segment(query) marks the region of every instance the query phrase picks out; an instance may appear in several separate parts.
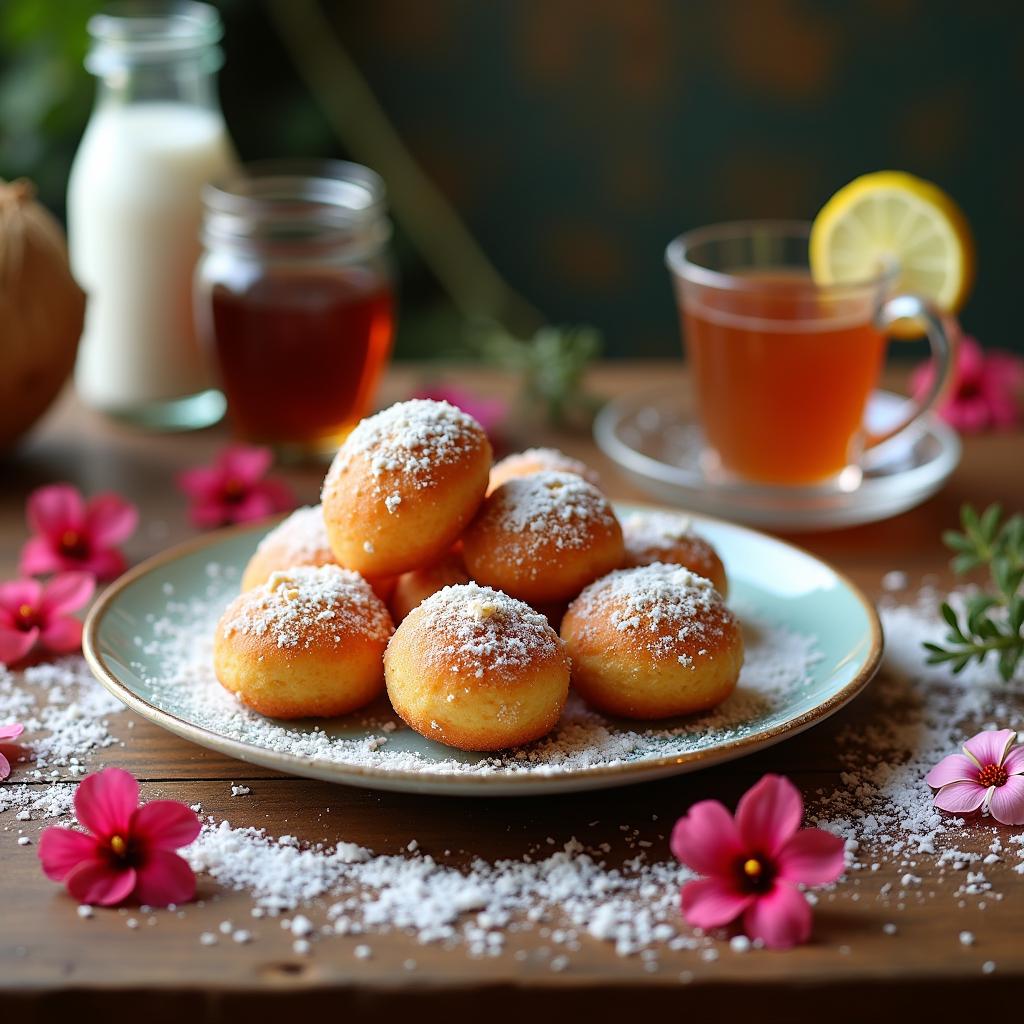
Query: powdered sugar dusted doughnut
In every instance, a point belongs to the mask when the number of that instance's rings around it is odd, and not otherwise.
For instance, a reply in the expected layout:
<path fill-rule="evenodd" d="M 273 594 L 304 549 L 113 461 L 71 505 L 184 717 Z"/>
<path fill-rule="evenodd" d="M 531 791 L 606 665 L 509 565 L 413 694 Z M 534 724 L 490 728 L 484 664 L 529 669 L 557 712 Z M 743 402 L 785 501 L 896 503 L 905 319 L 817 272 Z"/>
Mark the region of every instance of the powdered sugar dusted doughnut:
<path fill-rule="evenodd" d="M 509 455 L 495 463 L 491 470 L 488 493 L 492 492 L 506 480 L 545 471 L 568 472 L 582 477 L 596 486 L 600 487 L 600 478 L 598 473 L 581 461 L 570 456 L 558 449 L 547 447 L 535 447 Z"/>
<path fill-rule="evenodd" d="M 572 660 L 572 684 L 590 705 L 615 716 L 645 719 L 669 717 L 709 709 L 727 698 L 736 686 L 743 660 L 743 643 L 739 625 L 710 581 L 680 566 L 657 563 L 647 566 L 616 571 L 588 586 L 570 606 L 562 622 L 561 635 Z"/>
<path fill-rule="evenodd" d="M 394 628 L 387 609 L 361 575 L 334 565 L 301 567 L 274 573 L 266 583 L 241 594 L 228 606 L 217 627 L 214 649 L 214 666 L 218 681 L 248 706 L 265 715 L 282 718 L 342 715 L 363 706 L 379 694 L 383 687 L 382 655 Z"/>
<path fill-rule="evenodd" d="M 492 454 L 487 435 L 476 420 L 447 402 L 413 400 L 395 405 L 361 422 L 342 444 L 325 479 L 322 496 L 328 539 L 338 562 L 371 577 L 393 575 L 419 568 L 443 557 L 475 513 L 486 490 Z"/>
<path fill-rule="evenodd" d="M 522 602 L 487 587 L 471 583 L 443 588 L 415 608 L 399 626 L 384 655 L 387 690 L 395 710 L 411 727 L 424 736 L 465 750 L 496 750 L 527 743 L 548 733 L 554 726 L 566 701 L 569 683 L 569 660 L 559 639 L 544 617 Z"/>
<path fill-rule="evenodd" d="M 624 553 L 621 528 L 608 501 L 597 488 L 573 473 L 543 472 L 506 481 L 484 501 L 483 508 L 463 536 L 463 557 L 470 576 L 482 584 L 492 586 L 532 604 L 552 604 L 574 597 L 586 584 L 622 564 Z"/>
<path fill-rule="evenodd" d="M 394 622 L 399 623 L 426 598 L 447 586 L 457 585 L 469 582 L 461 556 L 450 551 L 446 556 L 436 563 L 401 575 L 397 579 L 389 602 L 389 606 Z"/>
<path fill-rule="evenodd" d="M 273 572 L 300 566 L 316 566 L 335 563 L 335 558 L 329 544 L 321 505 L 299 508 L 263 537 L 242 575 L 241 590 L 247 590 L 266 582 Z"/>
<path fill-rule="evenodd" d="M 678 564 L 711 581 L 723 597 L 728 597 L 728 583 L 724 567 L 719 556 L 711 544 L 693 531 L 691 520 L 686 515 L 669 512 L 651 511 L 631 513 L 622 522 L 627 567 L 636 567 L 658 562 Z"/>

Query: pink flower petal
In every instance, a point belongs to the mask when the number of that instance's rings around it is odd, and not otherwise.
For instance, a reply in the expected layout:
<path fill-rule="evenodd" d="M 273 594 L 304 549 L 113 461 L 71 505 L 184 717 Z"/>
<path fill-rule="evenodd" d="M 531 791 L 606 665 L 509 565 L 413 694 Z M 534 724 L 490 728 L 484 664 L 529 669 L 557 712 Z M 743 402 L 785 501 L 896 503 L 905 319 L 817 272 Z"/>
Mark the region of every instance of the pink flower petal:
<path fill-rule="evenodd" d="M 39 640 L 42 646 L 52 652 L 61 654 L 77 651 L 81 648 L 83 629 L 82 621 L 72 617 L 57 617 L 52 619 L 44 626 L 39 635 Z"/>
<path fill-rule="evenodd" d="M 990 798 L 989 807 L 990 812 L 996 820 L 1008 825 L 1019 825 L 1024 824 L 1024 777 L 1012 775 L 1004 785 L 995 788 Z"/>
<path fill-rule="evenodd" d="M 793 783 L 781 776 L 768 774 L 742 796 L 737 806 L 736 823 L 746 849 L 772 858 L 782 846 L 799 828 L 803 812 L 802 798 Z"/>
<path fill-rule="evenodd" d="M 138 803 L 139 788 L 136 779 L 126 771 L 111 767 L 86 777 L 78 786 L 74 799 L 76 814 L 80 822 L 98 837 L 104 838 L 117 834 L 126 837 L 130 834 L 131 819 Z"/>
<path fill-rule="evenodd" d="M 0 604 L 13 613 L 16 614 L 22 605 L 27 605 L 35 610 L 42 604 L 43 587 L 38 581 L 30 579 L 19 579 L 0 584 Z"/>
<path fill-rule="evenodd" d="M 196 526 L 203 529 L 220 527 L 231 521 L 231 512 L 229 507 L 220 500 L 198 501 L 191 506 L 189 514 L 190 521 Z"/>
<path fill-rule="evenodd" d="M 1007 754 L 1003 761 L 1003 766 L 1009 775 L 1016 775 L 1024 773 L 1024 746 L 1014 746 Z"/>
<path fill-rule="evenodd" d="M 26 631 L 4 627 L 0 627 L 0 664 L 12 665 L 24 658 L 34 647 L 39 636 L 39 629 L 35 628 Z"/>
<path fill-rule="evenodd" d="M 50 879 L 58 882 L 63 881 L 70 872 L 81 863 L 96 860 L 98 842 L 94 837 L 68 828 L 54 826 L 48 828 L 43 832 L 39 843 L 38 854 L 44 874 Z"/>
<path fill-rule="evenodd" d="M 103 906 L 111 906 L 122 902 L 130 896 L 136 886 L 136 871 L 129 867 L 117 867 L 105 859 L 84 862 L 73 868 L 66 878 L 66 886 L 71 895 L 81 903 Z"/>
<path fill-rule="evenodd" d="M 807 828 L 799 831 L 787 841 L 777 854 L 778 877 L 783 880 L 810 885 L 821 885 L 833 882 L 845 871 L 845 843 L 839 838 L 821 829 Z"/>
<path fill-rule="evenodd" d="M 675 857 L 698 873 L 715 876 L 731 876 L 735 861 L 743 852 L 740 837 L 732 816 L 719 801 L 706 800 L 694 804 L 685 816 L 677 821 L 671 837 L 670 848 Z"/>
<path fill-rule="evenodd" d="M 138 522 L 138 512 L 137 507 L 113 492 L 93 496 L 86 505 L 86 528 L 94 545 L 103 548 L 113 547 L 128 538 L 136 529 Z"/>
<path fill-rule="evenodd" d="M 84 522 L 85 510 L 83 499 L 78 489 L 69 484 L 55 484 L 38 488 L 29 496 L 26 507 L 26 515 L 30 528 L 35 532 L 56 539 L 67 529 L 80 529 Z"/>
<path fill-rule="evenodd" d="M 718 878 L 710 878 L 688 882 L 682 887 L 681 894 L 682 910 L 687 921 L 694 927 L 709 929 L 723 926 L 734 920 L 750 906 L 755 898 L 752 894 L 745 894 Z"/>
<path fill-rule="evenodd" d="M 39 606 L 44 615 L 57 615 L 77 611 L 89 601 L 95 590 L 95 578 L 88 573 L 70 572 L 55 577 L 44 587 L 39 602 Z"/>
<path fill-rule="evenodd" d="M 9 761 L 5 755 L 0 751 L 0 781 L 2 781 L 9 777 L 11 773 L 11 766 Z"/>
<path fill-rule="evenodd" d="M 135 894 L 140 903 L 156 906 L 185 903 L 191 900 L 195 893 L 196 883 L 194 874 L 188 863 L 178 855 L 167 850 L 158 849 L 150 852 L 136 872 Z"/>
<path fill-rule="evenodd" d="M 222 494 L 224 483 L 224 474 L 220 468 L 202 466 L 183 471 L 176 477 L 179 488 L 195 500 L 208 501 Z"/>
<path fill-rule="evenodd" d="M 219 467 L 226 478 L 245 485 L 252 485 L 261 479 L 268 472 L 273 460 L 273 453 L 269 448 L 238 445 L 233 445 L 223 451 L 218 461 Z"/>
<path fill-rule="evenodd" d="M 24 732 L 24 726 L 20 723 L 11 723 L 0 727 L 0 741 L 9 741 L 17 738 Z"/>
<path fill-rule="evenodd" d="M 43 575 L 64 570 L 65 562 L 48 538 L 42 537 L 33 537 L 24 544 L 21 551 L 18 568 L 21 573 L 27 575 Z"/>
<path fill-rule="evenodd" d="M 744 929 L 750 938 L 763 940 L 766 946 L 779 949 L 788 948 L 805 942 L 810 936 L 812 920 L 811 910 L 803 894 L 787 882 L 779 882 L 770 892 L 760 897 L 744 912 Z"/>
<path fill-rule="evenodd" d="M 925 778 L 926 783 L 933 788 L 938 788 L 954 782 L 963 781 L 977 782 L 979 767 L 973 760 L 963 754 L 950 754 L 931 769 Z"/>
<path fill-rule="evenodd" d="M 134 811 L 131 827 L 132 835 L 144 840 L 150 850 L 173 850 L 192 843 L 200 832 L 201 824 L 197 815 L 187 805 L 171 800 L 159 800 L 150 802 Z"/>
<path fill-rule="evenodd" d="M 976 811 L 982 806 L 987 790 L 974 782 L 962 781 L 949 784 L 939 789 L 934 798 L 933 802 L 936 807 L 954 814 L 966 814 Z"/>
<path fill-rule="evenodd" d="M 274 497 L 268 494 L 261 485 L 256 485 L 240 502 L 224 505 L 227 516 L 232 523 L 242 523 L 258 521 L 273 515 L 280 510 Z"/>
<path fill-rule="evenodd" d="M 93 549 L 87 558 L 76 563 L 76 567 L 95 576 L 98 580 L 107 580 L 114 579 L 122 573 L 126 566 L 126 560 L 118 549 L 108 548 L 106 549 Z"/>
<path fill-rule="evenodd" d="M 990 764 L 1001 765 L 1011 745 L 1015 742 L 1016 734 L 1015 730 L 1005 729 L 1003 730 L 986 730 L 979 733 L 964 743 L 964 749 L 968 756 L 974 758 L 979 765 L 983 767 Z"/>

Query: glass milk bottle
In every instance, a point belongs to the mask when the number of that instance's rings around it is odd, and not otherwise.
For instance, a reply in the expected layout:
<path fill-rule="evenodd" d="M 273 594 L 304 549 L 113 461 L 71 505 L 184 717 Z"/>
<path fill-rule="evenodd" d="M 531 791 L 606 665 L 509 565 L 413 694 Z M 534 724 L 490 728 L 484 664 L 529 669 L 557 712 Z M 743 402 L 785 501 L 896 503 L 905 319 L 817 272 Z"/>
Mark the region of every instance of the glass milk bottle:
<path fill-rule="evenodd" d="M 192 278 L 200 254 L 201 186 L 234 170 L 237 161 L 226 131 L 215 88 L 215 75 L 222 63 L 220 18 L 214 7 L 201 3 L 149 2 L 94 16 L 87 25 L 92 41 L 85 67 L 99 78 L 95 107 L 72 166 L 68 197 L 69 244 L 73 271 L 88 295 L 86 323 L 75 371 L 76 388 L 86 403 L 115 416 L 160 430 L 207 426 L 223 415 L 224 397 L 211 386 L 211 373 L 196 337 L 192 313 Z"/>

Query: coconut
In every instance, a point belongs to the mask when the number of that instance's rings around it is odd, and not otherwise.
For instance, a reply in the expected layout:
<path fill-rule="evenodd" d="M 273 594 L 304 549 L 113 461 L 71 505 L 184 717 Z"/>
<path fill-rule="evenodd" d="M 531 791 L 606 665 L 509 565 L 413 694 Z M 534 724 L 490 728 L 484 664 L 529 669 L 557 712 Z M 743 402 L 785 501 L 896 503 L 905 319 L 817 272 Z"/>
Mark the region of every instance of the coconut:
<path fill-rule="evenodd" d="M 35 187 L 25 179 L 8 183 L 0 178 L 0 448 L 7 448 L 41 416 L 62 388 L 72 369 L 84 323 L 85 295 L 71 275 L 65 237 L 57 220 L 34 199 Z"/>

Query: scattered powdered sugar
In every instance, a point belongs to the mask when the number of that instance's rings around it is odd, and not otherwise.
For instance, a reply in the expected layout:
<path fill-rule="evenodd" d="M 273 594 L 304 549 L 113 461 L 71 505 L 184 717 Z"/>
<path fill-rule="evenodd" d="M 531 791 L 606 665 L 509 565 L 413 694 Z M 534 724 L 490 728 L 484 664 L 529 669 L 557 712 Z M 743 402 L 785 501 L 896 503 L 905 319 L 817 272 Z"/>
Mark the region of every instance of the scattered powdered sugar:
<path fill-rule="evenodd" d="M 327 559 L 333 561 L 321 505 L 300 507 L 262 538 L 257 549 L 261 554 L 271 550 L 280 557 L 282 565 L 295 565 L 310 564 Z"/>
<path fill-rule="evenodd" d="M 327 643 L 340 644 L 352 633 L 386 639 L 391 634 L 392 625 L 386 610 L 365 579 L 356 572 L 329 564 L 320 566 L 301 566 L 273 573 L 265 584 L 239 595 L 226 610 L 220 628 L 225 639 L 237 634 L 268 639 L 279 648 L 310 647 Z"/>
<path fill-rule="evenodd" d="M 936 610 L 942 596 L 925 589 L 910 605 L 891 605 L 880 608 L 886 639 L 885 667 L 872 687 L 871 699 L 880 709 L 871 719 L 839 732 L 838 754 L 844 767 L 839 788 L 820 791 L 810 802 L 810 811 L 819 825 L 846 838 L 853 854 L 852 871 L 870 870 L 880 859 L 906 868 L 898 891 L 880 895 L 903 898 L 922 887 L 926 870 L 932 875 L 994 862 L 1007 855 L 1006 842 L 1020 844 L 1018 854 L 1024 858 L 1024 834 L 1006 837 L 1005 830 L 942 813 L 933 806 L 933 792 L 923 779 L 942 757 L 959 749 L 965 740 L 982 728 L 1024 728 L 1024 703 L 1018 690 L 1024 671 L 1018 670 L 1016 682 L 1002 683 L 993 664 L 973 664 L 957 677 L 945 666 L 925 665 L 922 641 L 940 641 L 946 629 Z M 957 895 L 982 895 L 991 888 L 980 870 L 969 875 Z M 972 850 L 986 831 L 991 831 L 991 843 L 982 853 Z M 964 594 L 953 594 L 950 601 L 962 606 Z"/>
<path fill-rule="evenodd" d="M 168 600 L 165 613 L 146 625 L 148 632 L 136 641 L 149 660 L 132 664 L 147 686 L 147 700 L 200 726 L 255 746 L 298 758 L 380 771 L 416 772 L 426 775 L 548 776 L 686 754 L 749 736 L 785 721 L 791 703 L 811 686 L 811 671 L 819 656 L 813 638 L 793 631 L 751 609 L 744 609 L 739 618 L 750 627 L 743 670 L 735 693 L 712 712 L 647 726 L 608 720 L 571 696 L 555 732 L 527 747 L 485 755 L 463 752 L 424 740 L 405 726 L 384 701 L 347 718 L 314 724 L 271 720 L 246 708 L 218 684 L 212 670 L 212 645 L 217 614 L 230 595 L 231 573 L 213 572 L 204 597 Z M 482 621 L 462 624 L 463 655 L 474 673 L 489 650 L 495 659 L 518 658 L 516 644 L 499 651 L 489 646 L 487 631 L 501 627 L 500 620 L 488 626 L 487 608 L 512 610 L 522 603 L 471 583 L 482 604 L 471 612 Z M 522 654 L 532 643 L 555 642 L 544 618 L 531 610 L 528 615 L 515 615 Z M 454 614 L 453 593 L 467 592 L 456 586 L 427 600 L 449 618 Z M 667 571 L 687 573 L 676 565 Z"/>
<path fill-rule="evenodd" d="M 0 724 L 18 720 L 26 727 L 19 744 L 32 755 L 32 768 L 16 763 L 11 778 L 0 784 L 0 812 L 16 809 L 20 820 L 60 817 L 70 812 L 74 785 L 64 780 L 86 774 L 88 754 L 114 745 L 118 741 L 108 732 L 108 718 L 125 710 L 124 705 L 99 686 L 81 657 L 67 657 L 14 672 L 0 665 Z"/>
<path fill-rule="evenodd" d="M 653 944 L 673 943 L 675 948 L 697 948 L 697 939 L 679 933 L 678 886 L 692 874 L 678 863 L 650 863 L 642 853 L 617 868 L 607 866 L 600 854 L 572 838 L 562 849 L 542 858 L 490 862 L 475 858 L 464 870 L 439 863 L 430 855 L 378 855 L 358 845 L 342 843 L 332 847 L 301 847 L 293 837 L 271 838 L 261 829 L 237 828 L 224 822 L 208 824 L 186 855 L 195 870 L 204 871 L 227 888 L 250 892 L 258 905 L 272 912 L 291 911 L 314 900 L 326 900 L 330 933 L 357 937 L 392 928 L 412 932 L 420 943 L 463 943 L 474 955 L 497 956 L 503 952 L 509 931 L 526 930 L 550 921 L 559 927 L 548 936 L 556 943 L 577 950 L 582 935 L 614 943 L 621 956 L 637 953 Z M 303 924 L 300 934 L 310 934 Z"/>
<path fill-rule="evenodd" d="M 509 455 L 495 463 L 492 469 L 492 480 L 504 481 L 510 478 L 528 475 L 541 471 L 551 471 L 572 473 L 583 478 L 596 486 L 600 486 L 600 478 L 597 472 L 583 462 L 570 456 L 558 449 L 550 447 L 533 447 Z"/>
<path fill-rule="evenodd" d="M 484 429 L 470 416 L 448 402 L 416 399 L 396 404 L 360 422 L 341 446 L 325 478 L 323 492 L 324 499 L 339 485 L 342 477 L 356 458 L 367 460 L 372 477 L 399 479 L 404 487 L 425 488 L 431 486 L 439 468 L 448 466 L 480 446 Z M 389 512 L 394 512 L 401 500 L 400 494 L 389 492 L 385 499 Z"/>
<path fill-rule="evenodd" d="M 547 662 L 562 651 L 562 645 L 545 617 L 526 604 L 499 591 L 470 582 L 466 584 L 447 586 L 433 594 L 418 606 L 412 620 L 403 625 L 404 629 L 424 630 L 437 641 L 425 651 L 429 664 L 447 666 L 451 671 L 473 677 L 512 675 L 515 671 L 538 661 Z"/>
<path fill-rule="evenodd" d="M 602 636 L 607 623 L 634 643 L 660 657 L 675 658 L 686 665 L 693 665 L 693 646 L 704 642 L 711 646 L 721 639 L 727 627 L 735 623 L 735 619 L 710 581 L 679 565 L 656 562 L 645 566 L 615 571 L 587 586 L 571 606 L 575 633 L 582 636 L 593 630 L 597 636 Z"/>

